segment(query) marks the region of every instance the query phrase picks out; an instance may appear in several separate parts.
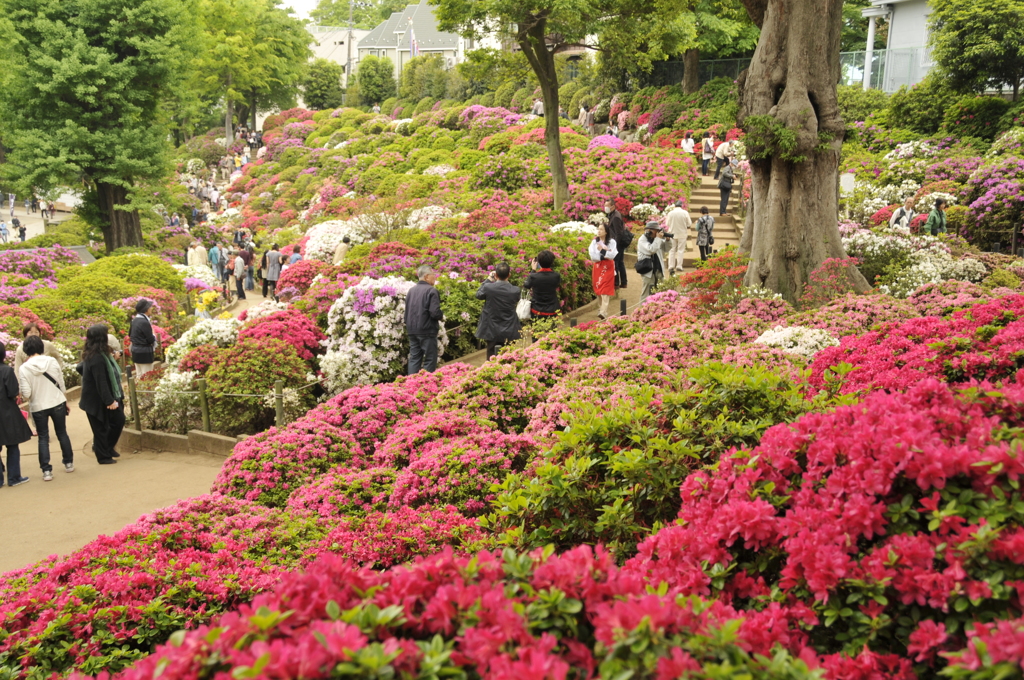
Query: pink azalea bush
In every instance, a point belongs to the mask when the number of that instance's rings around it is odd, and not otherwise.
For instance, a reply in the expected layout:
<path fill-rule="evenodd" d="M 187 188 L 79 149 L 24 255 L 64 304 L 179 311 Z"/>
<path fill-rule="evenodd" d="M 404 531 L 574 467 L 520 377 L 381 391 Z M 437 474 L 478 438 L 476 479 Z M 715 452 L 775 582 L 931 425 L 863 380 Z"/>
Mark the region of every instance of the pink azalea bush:
<path fill-rule="evenodd" d="M 248 338 L 275 338 L 295 347 L 299 357 L 308 361 L 313 359 L 315 355 L 322 352 L 321 342 L 327 338 L 308 316 L 295 309 L 287 309 L 248 322 L 239 329 L 239 341 Z"/>

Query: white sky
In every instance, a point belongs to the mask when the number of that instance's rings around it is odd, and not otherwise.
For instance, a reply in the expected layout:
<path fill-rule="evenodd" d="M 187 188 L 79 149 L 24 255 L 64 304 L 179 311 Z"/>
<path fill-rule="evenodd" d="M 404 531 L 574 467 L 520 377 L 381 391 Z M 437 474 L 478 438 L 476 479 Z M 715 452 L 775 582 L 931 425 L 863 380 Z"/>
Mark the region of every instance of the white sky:
<path fill-rule="evenodd" d="M 310 11 L 316 8 L 318 3 L 317 0 L 283 0 L 281 4 L 294 10 L 294 14 L 303 20 L 308 19 Z"/>

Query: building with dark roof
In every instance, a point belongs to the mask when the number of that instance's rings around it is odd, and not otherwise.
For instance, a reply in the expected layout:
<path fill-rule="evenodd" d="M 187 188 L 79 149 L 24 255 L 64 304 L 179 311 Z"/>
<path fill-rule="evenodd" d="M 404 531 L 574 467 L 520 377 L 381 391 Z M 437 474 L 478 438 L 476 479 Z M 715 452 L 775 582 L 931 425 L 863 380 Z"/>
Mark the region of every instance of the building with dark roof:
<path fill-rule="evenodd" d="M 395 68 L 395 77 L 398 78 L 405 64 L 414 56 L 439 55 L 444 58 L 446 68 L 451 68 L 465 59 L 466 52 L 483 47 L 500 47 L 498 41 L 492 40 L 476 42 L 453 33 L 439 31 L 433 9 L 426 0 L 421 0 L 416 4 L 408 5 L 403 11 L 392 13 L 391 17 L 380 24 L 359 40 L 358 53 L 360 60 L 367 56 L 386 57 L 392 60 Z"/>

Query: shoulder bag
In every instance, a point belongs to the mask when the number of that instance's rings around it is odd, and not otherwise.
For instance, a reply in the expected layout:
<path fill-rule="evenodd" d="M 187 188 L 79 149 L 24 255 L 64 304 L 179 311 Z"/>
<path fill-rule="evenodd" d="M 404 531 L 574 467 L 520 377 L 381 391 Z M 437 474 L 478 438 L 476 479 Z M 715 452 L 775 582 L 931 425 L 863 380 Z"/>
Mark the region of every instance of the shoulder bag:
<path fill-rule="evenodd" d="M 642 276 L 649 274 L 654 270 L 654 264 L 652 258 L 649 256 L 642 259 L 638 259 L 634 267 L 635 271 Z"/>
<path fill-rule="evenodd" d="M 522 321 L 528 321 L 532 315 L 530 298 L 529 300 L 524 289 L 521 298 L 516 307 L 516 311 L 518 318 Z"/>

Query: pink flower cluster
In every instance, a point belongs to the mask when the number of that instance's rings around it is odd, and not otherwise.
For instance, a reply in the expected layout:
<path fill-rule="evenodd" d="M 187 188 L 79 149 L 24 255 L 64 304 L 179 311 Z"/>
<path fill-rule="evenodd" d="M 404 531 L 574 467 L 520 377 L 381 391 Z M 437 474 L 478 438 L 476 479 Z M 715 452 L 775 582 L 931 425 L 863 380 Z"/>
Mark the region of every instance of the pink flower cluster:
<path fill-rule="evenodd" d="M 321 341 L 327 338 L 311 319 L 298 310 L 290 308 L 248 322 L 239 330 L 239 341 L 248 338 L 274 338 L 285 342 L 295 347 L 299 356 L 308 361 L 322 351 Z"/>

